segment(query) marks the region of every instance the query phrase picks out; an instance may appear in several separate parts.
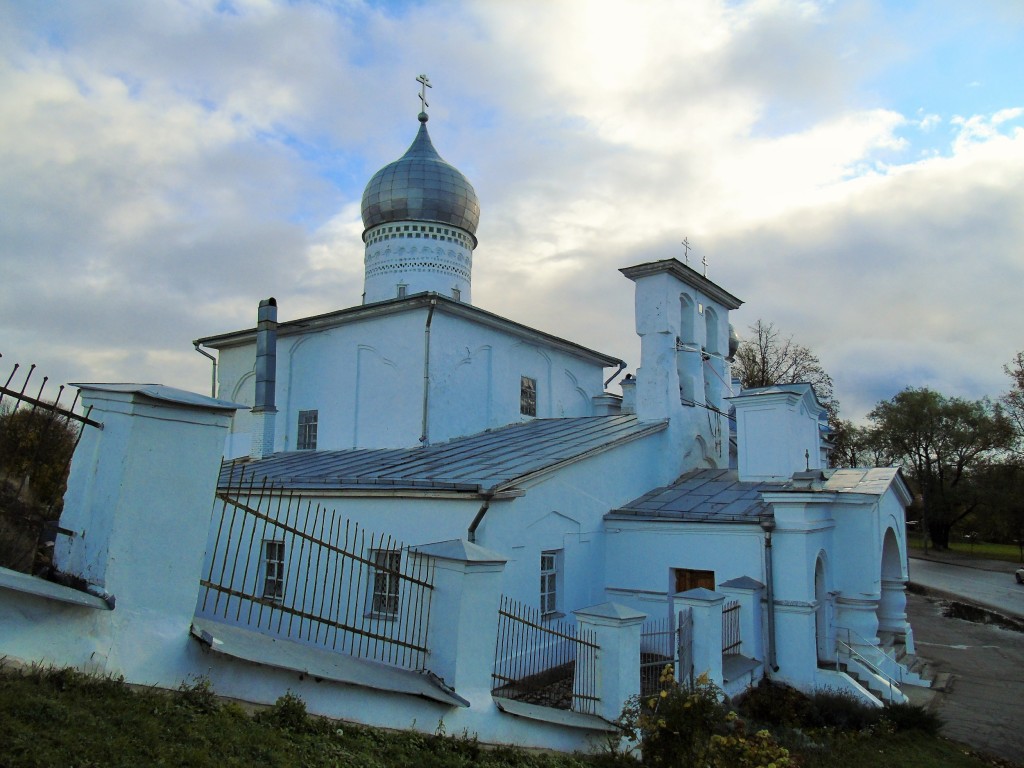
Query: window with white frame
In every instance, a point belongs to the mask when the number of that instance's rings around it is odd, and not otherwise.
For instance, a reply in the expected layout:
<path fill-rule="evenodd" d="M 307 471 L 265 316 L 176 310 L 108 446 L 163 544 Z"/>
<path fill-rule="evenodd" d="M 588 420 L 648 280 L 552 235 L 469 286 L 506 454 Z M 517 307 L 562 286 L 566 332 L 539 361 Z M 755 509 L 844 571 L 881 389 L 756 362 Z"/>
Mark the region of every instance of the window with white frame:
<path fill-rule="evenodd" d="M 525 376 L 521 376 L 521 405 L 520 410 L 522 415 L 533 416 L 537 415 L 536 379 Z"/>
<path fill-rule="evenodd" d="M 262 597 L 279 603 L 284 597 L 285 575 L 285 543 L 281 540 L 263 540 L 263 586 Z"/>
<path fill-rule="evenodd" d="M 561 553 L 558 549 L 541 552 L 540 575 L 540 603 L 542 616 L 552 615 L 558 612 L 559 602 L 558 588 Z"/>
<path fill-rule="evenodd" d="M 373 566 L 372 591 L 370 598 L 369 610 L 371 614 L 381 617 L 393 617 L 397 616 L 399 605 L 399 576 L 401 564 L 401 550 L 371 550 L 371 559 Z"/>
<path fill-rule="evenodd" d="M 318 410 L 300 410 L 298 413 L 298 423 L 296 445 L 296 450 L 315 450 L 317 444 Z"/>

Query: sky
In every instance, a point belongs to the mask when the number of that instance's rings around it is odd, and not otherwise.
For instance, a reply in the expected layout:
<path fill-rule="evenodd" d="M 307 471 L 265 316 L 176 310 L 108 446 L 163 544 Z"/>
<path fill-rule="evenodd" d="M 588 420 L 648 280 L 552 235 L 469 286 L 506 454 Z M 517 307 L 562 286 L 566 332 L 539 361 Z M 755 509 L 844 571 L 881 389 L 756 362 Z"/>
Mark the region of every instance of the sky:
<path fill-rule="evenodd" d="M 843 417 L 861 421 L 874 404 L 911 385 L 966 398 L 997 397 L 1010 387 L 1002 368 L 1024 345 L 1024 3 L 1014 0 L 630 0 L 514 0 L 411 2 L 228 0 L 0 0 L 0 378 L 30 363 L 54 382 L 157 382 L 208 394 L 211 364 L 193 349 L 193 339 L 254 326 L 259 299 L 276 296 L 283 321 L 356 305 L 362 292 L 361 194 L 372 173 L 403 154 L 418 129 L 419 73 L 429 74 L 430 134 L 439 154 L 470 178 L 482 205 L 473 277 L 474 305 L 637 364 L 640 346 L 633 328 L 633 286 L 618 269 L 647 261 L 688 256 L 692 265 L 745 303 L 730 319 L 742 338 L 759 318 L 814 351 L 833 380 Z"/>

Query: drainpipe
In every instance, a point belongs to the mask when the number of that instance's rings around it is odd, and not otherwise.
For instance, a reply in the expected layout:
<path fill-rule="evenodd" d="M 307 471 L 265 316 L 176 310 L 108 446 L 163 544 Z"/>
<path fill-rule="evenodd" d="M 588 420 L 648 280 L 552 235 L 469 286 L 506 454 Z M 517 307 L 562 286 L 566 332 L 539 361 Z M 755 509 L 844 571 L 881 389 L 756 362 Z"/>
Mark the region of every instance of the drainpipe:
<path fill-rule="evenodd" d="M 627 366 L 627 363 L 624 361 L 620 361 L 618 368 L 604 383 L 605 389 L 614 379 L 618 377 Z"/>
<path fill-rule="evenodd" d="M 429 428 L 428 424 L 429 416 L 429 387 L 430 365 L 430 336 L 432 319 L 437 299 L 431 299 L 424 331 L 424 374 L 422 416 L 422 427 L 420 443 L 425 446 L 429 441 Z"/>
<path fill-rule="evenodd" d="M 772 671 L 777 672 L 779 668 L 777 664 L 776 657 L 775 614 L 774 592 L 772 531 L 775 527 L 774 519 L 766 519 L 761 522 L 761 526 L 765 533 L 766 588 L 768 608 L 767 615 L 768 641 L 768 664 Z"/>
<path fill-rule="evenodd" d="M 468 542 L 475 543 L 476 539 L 476 530 L 483 519 L 488 509 L 494 494 L 493 490 L 483 494 L 484 501 L 482 505 L 467 531 Z"/>
<path fill-rule="evenodd" d="M 194 345 L 196 351 L 205 357 L 209 359 L 212 363 L 211 397 L 216 398 L 217 372 L 217 361 L 216 357 L 200 348 L 200 342 L 195 340 Z"/>

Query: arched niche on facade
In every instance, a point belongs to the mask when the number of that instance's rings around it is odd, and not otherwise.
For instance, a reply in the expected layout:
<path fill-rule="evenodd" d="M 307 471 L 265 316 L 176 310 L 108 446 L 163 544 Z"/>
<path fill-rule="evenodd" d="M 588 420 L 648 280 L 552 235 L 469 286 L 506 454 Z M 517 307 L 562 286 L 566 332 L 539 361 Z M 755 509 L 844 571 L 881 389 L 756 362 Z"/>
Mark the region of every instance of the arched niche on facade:
<path fill-rule="evenodd" d="M 706 336 L 704 348 L 707 353 L 707 359 L 703 359 L 703 373 L 704 399 L 707 404 L 716 408 L 721 408 L 722 404 L 721 394 L 725 382 L 724 378 L 725 370 L 719 343 L 719 319 L 715 310 L 709 306 L 704 308 L 704 317 L 706 328 Z"/>
<path fill-rule="evenodd" d="M 696 339 L 696 305 L 693 299 L 687 294 L 680 294 L 680 331 L 677 355 L 677 367 L 681 402 L 692 405 L 696 400 L 697 380 L 701 363 L 700 347 Z"/>
<path fill-rule="evenodd" d="M 879 637 L 893 640 L 904 637 L 906 631 L 906 587 L 907 575 L 904 568 L 904 558 L 900 548 L 898 537 L 892 527 L 887 527 L 883 537 L 880 567 L 880 594 L 877 611 Z"/>

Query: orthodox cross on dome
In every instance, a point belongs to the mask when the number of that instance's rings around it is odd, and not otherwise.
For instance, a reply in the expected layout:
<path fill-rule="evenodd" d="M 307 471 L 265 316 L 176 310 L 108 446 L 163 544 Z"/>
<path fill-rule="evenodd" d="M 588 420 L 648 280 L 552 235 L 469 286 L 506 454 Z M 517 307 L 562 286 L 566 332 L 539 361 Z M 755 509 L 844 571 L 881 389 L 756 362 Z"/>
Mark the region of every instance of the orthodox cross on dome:
<path fill-rule="evenodd" d="M 421 103 L 421 114 L 426 114 L 426 109 L 429 105 L 426 99 L 426 88 L 431 88 L 432 86 L 427 75 L 425 74 L 420 74 L 415 80 L 421 84 L 421 92 L 419 96 Z"/>
<path fill-rule="evenodd" d="M 690 244 L 688 242 L 688 237 L 684 237 L 684 239 L 681 243 L 684 247 L 684 260 L 688 265 L 688 253 L 691 248 Z"/>
<path fill-rule="evenodd" d="M 707 268 L 708 264 L 706 255 L 702 255 L 703 272 L 703 276 L 707 278 Z"/>

